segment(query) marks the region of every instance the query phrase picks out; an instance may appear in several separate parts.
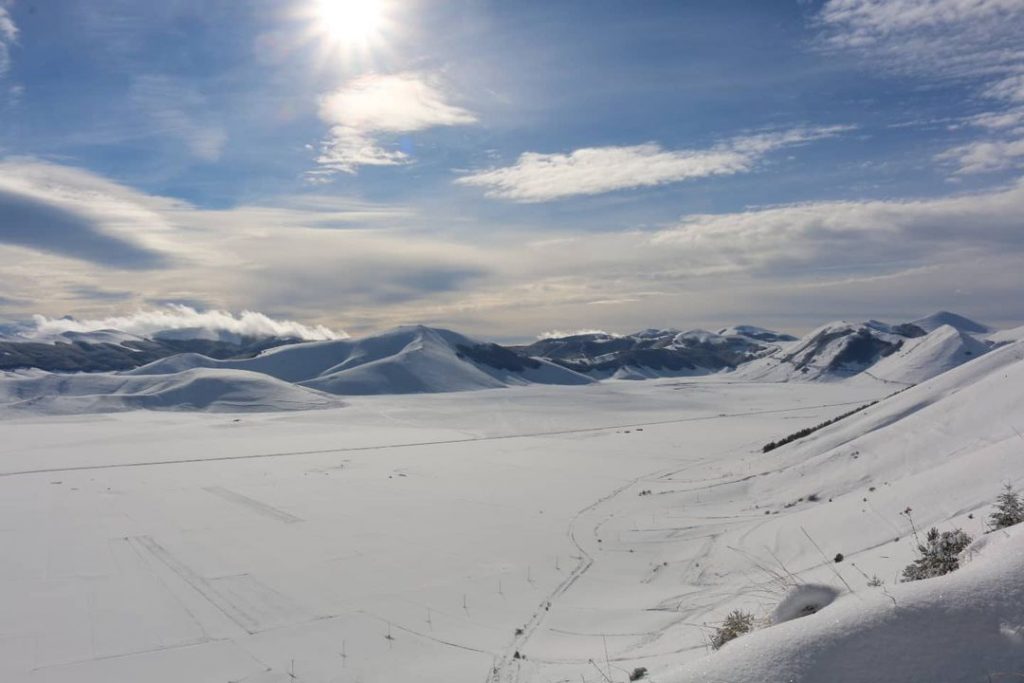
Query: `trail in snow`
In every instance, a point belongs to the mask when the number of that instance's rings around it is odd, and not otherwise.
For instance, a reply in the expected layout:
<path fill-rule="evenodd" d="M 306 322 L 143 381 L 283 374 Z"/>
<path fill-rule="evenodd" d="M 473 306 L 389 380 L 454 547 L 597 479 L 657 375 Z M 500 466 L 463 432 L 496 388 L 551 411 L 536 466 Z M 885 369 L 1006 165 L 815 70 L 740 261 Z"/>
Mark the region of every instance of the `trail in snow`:
<path fill-rule="evenodd" d="M 860 405 L 863 401 L 854 401 L 803 406 L 792 408 L 717 414 L 706 416 L 599 426 L 564 430 L 553 430 L 489 436 L 414 442 L 266 453 L 143 461 L 86 465 L 0 472 L 0 477 L 8 477 L 65 472 L 97 470 L 227 461 L 290 457 L 409 448 L 502 440 L 599 432 L 609 430 L 703 421 L 720 419 L 803 411 L 823 408 Z"/>

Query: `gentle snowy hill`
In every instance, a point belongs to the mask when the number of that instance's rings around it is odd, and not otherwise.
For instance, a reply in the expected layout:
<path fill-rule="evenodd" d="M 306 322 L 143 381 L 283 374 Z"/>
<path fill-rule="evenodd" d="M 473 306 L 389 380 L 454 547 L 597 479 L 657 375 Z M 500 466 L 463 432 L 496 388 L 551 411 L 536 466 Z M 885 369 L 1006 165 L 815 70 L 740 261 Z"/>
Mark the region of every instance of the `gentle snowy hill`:
<path fill-rule="evenodd" d="M 301 343 L 273 349 L 251 359 L 217 361 L 194 354 L 171 357 L 134 370 L 133 375 L 177 373 L 188 367 L 211 367 L 252 371 L 329 393 L 346 395 L 463 391 L 529 384 L 587 384 L 594 380 L 544 360 L 529 358 L 497 345 L 481 343 L 451 331 L 420 326 L 409 326 L 361 339 Z"/>
<path fill-rule="evenodd" d="M 256 373 L 242 371 L 196 368 L 163 375 L 136 375 L 113 373 L 98 373 L 65 375 L 34 371 L 18 374 L 9 374 L 0 378 L 0 399 L 8 408 L 25 409 L 52 414 L 95 413 L 139 409 L 166 410 L 258 411 L 304 410 L 344 405 L 334 397 Z"/>
<path fill-rule="evenodd" d="M 910 323 L 928 332 L 934 331 L 945 324 L 965 333 L 976 334 L 987 334 L 995 331 L 994 329 L 960 315 L 946 311 L 940 311 Z"/>

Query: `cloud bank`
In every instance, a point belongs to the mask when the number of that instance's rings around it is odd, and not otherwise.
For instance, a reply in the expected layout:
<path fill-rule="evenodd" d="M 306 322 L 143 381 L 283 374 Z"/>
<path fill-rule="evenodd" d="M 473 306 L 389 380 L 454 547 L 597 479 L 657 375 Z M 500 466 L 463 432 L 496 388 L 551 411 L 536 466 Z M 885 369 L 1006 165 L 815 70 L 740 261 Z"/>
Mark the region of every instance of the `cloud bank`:
<path fill-rule="evenodd" d="M 1005 293 L 1024 289 L 1022 216 L 1024 212 L 1024 180 L 985 192 L 903 200 L 821 201 L 712 214 L 690 214 L 663 228 L 591 231 L 566 225 L 521 226 L 459 232 L 439 229 L 455 222 L 450 215 L 421 216 L 415 211 L 321 196 L 283 200 L 276 205 L 212 210 L 130 190 L 86 171 L 28 161 L 8 161 L 0 178 L 30 182 L 39 200 L 100 221 L 103 230 L 127 238 L 160 238 L 173 256 L 160 269 L 132 270 L 73 252 L 57 253 L 50 245 L 0 244 L 0 269 L 4 274 L 0 310 L 11 320 L 42 312 L 52 322 L 70 310 L 89 323 L 51 322 L 59 329 L 117 327 L 139 332 L 213 324 L 195 319 L 197 309 L 287 311 L 310 329 L 293 333 L 315 338 L 337 328 L 360 333 L 416 322 L 444 325 L 495 338 L 513 339 L 545 330 L 644 328 L 654 326 L 713 326 L 750 322 L 787 329 L 785 320 L 750 315 L 767 309 L 817 319 L 841 309 L 852 315 L 869 302 L 922 302 L 907 313 L 918 314 L 936 308 L 956 308 L 991 321 L 1024 319 L 1024 306 Z M 158 323 L 135 326 L 124 313 L 157 301 L 196 302 L 186 315 L 163 310 Z M 93 230 L 90 223 L 67 225 L 67 230 Z M 752 149 L 765 149 L 764 140 L 744 143 Z M 886 310 L 865 310 L 866 315 L 884 316 Z M 288 333 L 264 323 L 267 333 Z M 119 225 L 124 215 L 140 219 Z"/>
<path fill-rule="evenodd" d="M 455 183 L 484 188 L 487 196 L 522 202 L 542 202 L 583 195 L 594 195 L 624 189 L 662 185 L 697 178 L 750 172 L 766 154 L 778 149 L 835 136 L 851 129 L 847 126 L 800 127 L 799 128 L 737 137 L 705 150 L 666 150 L 654 143 L 639 145 L 584 148 L 565 154 L 523 153 L 513 165 L 460 176 Z"/>
<path fill-rule="evenodd" d="M 191 338 L 218 337 L 220 332 L 243 336 L 266 337 L 286 337 L 307 340 L 324 340 L 344 338 L 349 336 L 343 332 L 336 332 L 322 325 L 309 326 L 290 320 L 276 320 L 262 313 L 251 311 L 244 311 L 237 315 L 221 310 L 200 311 L 185 305 L 168 304 L 164 309 L 140 310 L 130 315 L 81 320 L 70 318 L 51 318 L 41 315 L 33 315 L 33 327 L 21 332 L 22 336 L 33 338 L 47 338 L 66 332 L 90 332 L 102 330 L 117 330 L 141 337 L 148 337 L 167 332 L 184 332 Z"/>

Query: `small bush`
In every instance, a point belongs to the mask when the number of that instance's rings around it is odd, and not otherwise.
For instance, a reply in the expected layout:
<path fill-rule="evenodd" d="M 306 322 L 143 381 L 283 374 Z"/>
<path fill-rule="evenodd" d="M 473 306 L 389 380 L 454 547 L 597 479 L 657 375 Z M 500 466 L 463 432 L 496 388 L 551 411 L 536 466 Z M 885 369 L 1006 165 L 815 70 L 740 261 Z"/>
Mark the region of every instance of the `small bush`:
<path fill-rule="evenodd" d="M 712 649 L 717 650 L 721 648 L 724 644 L 736 638 L 753 630 L 754 624 L 754 618 L 752 614 L 737 610 L 733 610 L 726 618 L 722 625 L 716 628 L 715 632 L 711 640 Z"/>
<path fill-rule="evenodd" d="M 1024 522 L 1024 502 L 1011 484 L 1006 484 L 1004 491 L 997 499 L 996 510 L 989 517 L 990 527 L 993 531 L 1015 525 Z"/>
<path fill-rule="evenodd" d="M 920 556 L 903 570 L 902 575 L 904 581 L 913 581 L 930 578 L 947 574 L 959 568 L 959 554 L 974 540 L 960 528 L 952 531 L 940 532 L 934 527 L 928 531 L 925 544 L 918 543 L 917 549 Z"/>
<path fill-rule="evenodd" d="M 646 667 L 636 667 L 629 675 L 629 682 L 638 681 L 642 679 L 647 675 L 647 671 Z"/>

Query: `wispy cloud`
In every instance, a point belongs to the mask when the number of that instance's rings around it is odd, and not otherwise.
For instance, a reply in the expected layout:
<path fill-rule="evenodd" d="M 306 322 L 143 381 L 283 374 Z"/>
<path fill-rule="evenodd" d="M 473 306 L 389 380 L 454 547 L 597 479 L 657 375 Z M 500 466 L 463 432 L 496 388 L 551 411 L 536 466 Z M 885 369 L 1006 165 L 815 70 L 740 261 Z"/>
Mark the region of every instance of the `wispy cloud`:
<path fill-rule="evenodd" d="M 1004 78 L 994 83 L 985 90 L 984 94 L 989 97 L 1016 103 L 1024 103 L 1024 73 L 1022 73 Z M 1024 63 L 1020 66 L 1024 69 Z"/>
<path fill-rule="evenodd" d="M 1024 8 L 1018 0 L 827 0 L 816 17 L 824 46 L 857 52 L 882 68 L 949 79 L 1017 72 L 1024 60 L 1019 38 L 1024 21 Z"/>
<path fill-rule="evenodd" d="M 737 137 L 703 150 L 667 150 L 654 143 L 640 145 L 584 148 L 563 154 L 523 153 L 514 165 L 477 172 L 458 178 L 455 183 L 485 188 L 487 196 L 522 202 L 542 202 L 580 195 L 593 195 L 624 189 L 662 185 L 697 178 L 750 172 L 766 154 L 778 149 L 835 136 L 852 129 L 848 126 L 804 127 Z"/>
<path fill-rule="evenodd" d="M 369 75 L 358 78 L 322 98 L 319 109 L 320 118 L 331 126 L 328 136 L 324 141 L 317 161 L 324 171 L 354 173 L 359 166 L 370 165 L 381 166 L 405 164 L 411 160 L 407 152 L 383 146 L 382 136 L 416 132 L 435 127 L 471 124 L 478 120 L 472 112 L 449 103 L 438 84 L 423 74 L 401 73 L 389 75 Z"/>
<path fill-rule="evenodd" d="M 1024 137 L 1012 139 L 1002 139 L 972 142 L 964 145 L 956 146 L 936 156 L 939 161 L 953 163 L 956 174 L 965 175 L 995 172 L 1024 166 Z"/>
<path fill-rule="evenodd" d="M 17 159 L 0 162 L 0 243 L 12 244 L 79 259 L 110 267 L 133 269 L 165 268 L 172 254 L 181 253 L 168 238 L 170 226 L 163 216 L 149 208 L 144 195 L 80 169 L 32 160 Z"/>
<path fill-rule="evenodd" d="M 18 36 L 18 28 L 11 17 L 8 9 L 0 4 L 0 77 L 4 76 L 10 68 L 10 51 L 12 46 L 16 43 Z"/>
<path fill-rule="evenodd" d="M 206 97 L 194 86 L 180 80 L 158 75 L 139 76 L 133 83 L 130 94 L 130 100 L 149 120 L 152 127 L 149 132 L 173 137 L 181 141 L 193 156 L 204 161 L 215 161 L 220 158 L 227 136 L 225 128 L 211 119 Z"/>
<path fill-rule="evenodd" d="M 940 83 L 961 83 L 974 90 L 976 101 L 994 109 L 971 117 L 965 121 L 980 130 L 979 138 L 956 146 L 936 156 L 938 162 L 951 165 L 957 175 L 988 173 L 1015 168 L 1024 160 L 1024 132 L 1020 128 L 1024 117 L 1024 64 L 1024 4 L 1019 0 L 827 0 L 815 18 L 824 48 L 859 56 L 876 68 L 897 72 Z"/>

